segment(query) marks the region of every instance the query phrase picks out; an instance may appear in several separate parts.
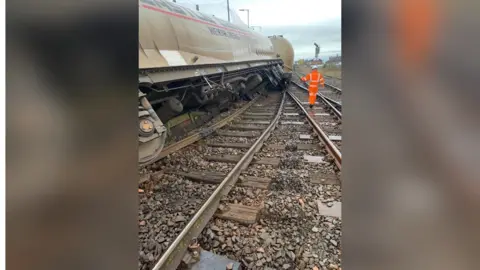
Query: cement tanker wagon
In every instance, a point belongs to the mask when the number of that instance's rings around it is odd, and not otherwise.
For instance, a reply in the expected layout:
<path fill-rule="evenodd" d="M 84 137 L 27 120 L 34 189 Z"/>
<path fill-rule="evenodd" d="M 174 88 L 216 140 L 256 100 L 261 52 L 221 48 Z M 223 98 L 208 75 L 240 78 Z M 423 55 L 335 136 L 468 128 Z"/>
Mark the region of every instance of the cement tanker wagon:
<path fill-rule="evenodd" d="M 246 26 L 233 24 L 215 17 L 203 14 L 163 0 L 139 0 L 139 119 L 139 161 L 141 165 L 149 164 L 157 158 L 165 143 L 167 135 L 177 136 L 192 128 L 203 124 L 238 99 L 249 99 L 254 92 L 264 88 L 282 90 L 289 83 L 290 73 L 285 71 L 284 66 L 293 67 L 293 49 L 285 49 L 285 45 L 292 47 L 283 41 L 282 52 L 276 52 L 271 39 L 251 30 Z M 289 56 L 282 58 L 286 51 Z"/>

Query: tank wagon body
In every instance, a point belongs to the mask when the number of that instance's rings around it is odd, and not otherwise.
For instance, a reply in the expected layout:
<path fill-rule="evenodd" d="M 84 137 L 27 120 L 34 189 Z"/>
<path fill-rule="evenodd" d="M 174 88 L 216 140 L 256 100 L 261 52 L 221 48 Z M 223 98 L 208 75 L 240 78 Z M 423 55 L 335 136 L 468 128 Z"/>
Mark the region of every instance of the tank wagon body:
<path fill-rule="evenodd" d="M 279 36 L 270 36 L 269 38 L 272 43 L 276 56 L 282 59 L 284 64 L 284 74 L 291 77 L 293 70 L 294 56 L 294 52 L 293 47 L 290 42 L 281 35 L 277 35 Z"/>
<path fill-rule="evenodd" d="M 186 127 L 191 128 L 200 125 L 229 106 L 232 102 L 241 98 L 250 98 L 252 93 L 263 88 L 283 90 L 291 77 L 291 72 L 285 72 L 284 66 L 286 62 L 292 67 L 293 61 L 293 50 L 285 49 L 286 43 L 291 46 L 285 39 L 277 37 L 268 38 L 251 30 L 246 26 L 238 25 L 162 0 L 139 0 L 139 114 L 140 120 L 139 143 L 139 162 L 144 165 L 156 158 L 163 147 L 167 134 L 176 135 L 185 131 Z M 276 48 L 283 48 L 277 53 Z"/>

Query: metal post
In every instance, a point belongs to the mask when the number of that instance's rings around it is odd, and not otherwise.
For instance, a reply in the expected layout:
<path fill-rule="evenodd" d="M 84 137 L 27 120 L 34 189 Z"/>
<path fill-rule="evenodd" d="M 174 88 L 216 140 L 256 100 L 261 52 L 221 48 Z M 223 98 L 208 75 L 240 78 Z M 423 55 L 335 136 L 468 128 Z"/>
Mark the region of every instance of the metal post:
<path fill-rule="evenodd" d="M 176 3 L 176 0 L 173 0 L 174 3 Z"/>
<path fill-rule="evenodd" d="M 228 18 L 228 22 L 230 22 L 230 13 L 229 4 L 229 0 L 227 0 L 227 10 Z"/>
<path fill-rule="evenodd" d="M 196 7 L 196 10 L 199 11 L 199 5 L 197 3 Z"/>

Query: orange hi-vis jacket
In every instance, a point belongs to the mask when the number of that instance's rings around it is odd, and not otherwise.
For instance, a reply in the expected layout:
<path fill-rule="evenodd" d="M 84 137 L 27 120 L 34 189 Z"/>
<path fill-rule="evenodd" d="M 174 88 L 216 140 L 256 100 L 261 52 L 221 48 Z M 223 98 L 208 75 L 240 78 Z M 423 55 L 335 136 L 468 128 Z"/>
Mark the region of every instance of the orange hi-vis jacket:
<path fill-rule="evenodd" d="M 316 70 L 311 70 L 313 71 L 300 79 L 305 82 L 310 81 L 309 88 L 309 92 L 317 92 L 319 84 L 321 84 L 323 88 L 325 83 L 323 75 Z"/>
<path fill-rule="evenodd" d="M 300 79 L 305 82 L 310 81 L 309 88 L 309 104 L 311 105 L 315 104 L 317 92 L 318 92 L 318 87 L 320 83 L 323 89 L 324 85 L 324 83 L 325 83 L 323 75 L 316 70 L 314 69 L 312 72 L 305 76 Z"/>

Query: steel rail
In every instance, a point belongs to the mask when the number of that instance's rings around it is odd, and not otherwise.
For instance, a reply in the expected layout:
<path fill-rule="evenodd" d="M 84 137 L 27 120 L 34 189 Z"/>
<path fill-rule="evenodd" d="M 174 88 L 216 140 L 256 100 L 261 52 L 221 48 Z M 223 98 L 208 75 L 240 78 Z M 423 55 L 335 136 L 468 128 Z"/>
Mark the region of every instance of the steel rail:
<path fill-rule="evenodd" d="M 342 93 L 342 90 L 339 88 L 330 84 L 325 83 L 325 85 L 341 93 Z M 342 80 L 339 78 L 337 78 L 332 76 L 324 75 L 324 77 L 326 77 L 334 79 L 338 79 Z"/>
<path fill-rule="evenodd" d="M 323 75 L 326 77 L 332 78 L 340 80 L 342 80 L 342 78 L 341 77 L 337 77 L 329 75 Z"/>
<path fill-rule="evenodd" d="M 255 153 L 260 149 L 265 141 L 270 135 L 276 126 L 281 115 L 286 95 L 284 91 L 282 98 L 277 114 L 270 124 L 252 146 L 219 185 L 208 199 L 188 223 L 158 261 L 152 270 L 175 270 L 180 263 L 191 241 L 198 235 L 199 235 L 208 222 L 213 216 L 219 205 L 221 198 L 229 193 L 237 181 L 242 171 L 247 168 L 253 158 Z"/>
<path fill-rule="evenodd" d="M 338 149 L 328 137 L 324 131 L 322 130 L 320 126 L 304 107 L 299 99 L 294 94 L 289 91 L 287 92 L 290 96 L 296 103 L 303 112 L 314 129 L 326 146 L 326 148 L 329 153 L 334 159 L 334 161 L 338 169 L 341 170 L 342 157 L 341 153 Z"/>
<path fill-rule="evenodd" d="M 339 88 L 330 84 L 325 83 L 326 86 L 331 88 L 335 90 L 340 93 L 342 93 L 342 90 Z"/>
<path fill-rule="evenodd" d="M 177 151 L 202 139 L 211 134 L 216 130 L 228 124 L 245 111 L 249 108 L 258 100 L 261 95 L 259 95 L 249 102 L 244 106 L 233 113 L 227 117 L 215 123 L 208 127 L 204 128 L 197 132 L 179 141 L 165 147 L 159 154 L 159 155 L 150 161 L 139 166 L 144 167 L 158 161 L 172 153 Z"/>
<path fill-rule="evenodd" d="M 342 109 L 342 104 L 328 97 L 324 96 L 325 99 L 334 105 L 337 109 L 337 110 L 341 111 Z"/>
<path fill-rule="evenodd" d="M 340 119 L 342 119 L 342 113 L 330 102 L 329 102 L 325 96 L 319 93 L 317 93 L 317 95 L 325 104 L 331 108 L 336 116 Z M 308 92 L 308 89 L 305 87 L 301 85 L 296 82 L 292 81 L 296 86 Z"/>

